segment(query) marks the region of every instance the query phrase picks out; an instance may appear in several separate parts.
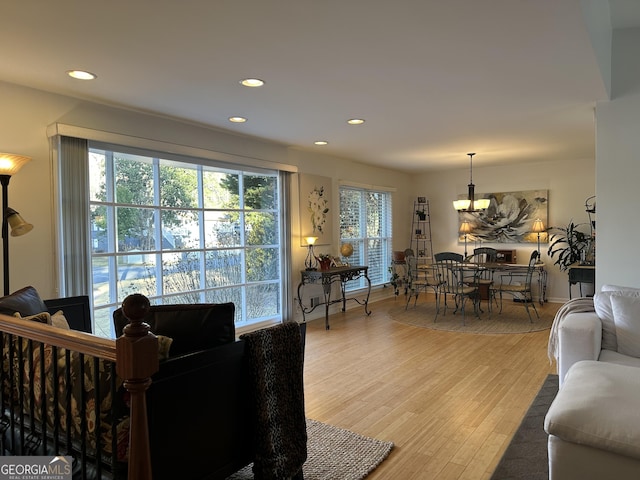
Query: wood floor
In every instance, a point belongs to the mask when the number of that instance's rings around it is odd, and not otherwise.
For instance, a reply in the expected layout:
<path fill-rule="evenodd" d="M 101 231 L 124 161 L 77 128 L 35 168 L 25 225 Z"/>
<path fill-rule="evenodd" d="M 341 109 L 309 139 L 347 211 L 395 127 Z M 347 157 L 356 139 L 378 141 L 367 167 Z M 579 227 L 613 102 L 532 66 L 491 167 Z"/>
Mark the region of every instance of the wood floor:
<path fill-rule="evenodd" d="M 331 316 L 331 331 L 324 330 L 324 319 L 308 322 L 305 360 L 305 396 L 307 417 L 354 431 L 363 435 L 394 442 L 395 446 L 390 456 L 369 476 L 367 480 L 452 479 L 480 480 L 490 477 L 531 402 L 549 373 L 556 373 L 546 354 L 549 331 L 521 334 L 497 335 L 480 335 L 434 331 L 393 321 L 386 314 L 386 310 L 405 300 L 403 296 L 371 304 L 372 315 L 366 318 L 361 307 Z M 559 305 L 546 304 L 542 308 L 558 309 Z"/>

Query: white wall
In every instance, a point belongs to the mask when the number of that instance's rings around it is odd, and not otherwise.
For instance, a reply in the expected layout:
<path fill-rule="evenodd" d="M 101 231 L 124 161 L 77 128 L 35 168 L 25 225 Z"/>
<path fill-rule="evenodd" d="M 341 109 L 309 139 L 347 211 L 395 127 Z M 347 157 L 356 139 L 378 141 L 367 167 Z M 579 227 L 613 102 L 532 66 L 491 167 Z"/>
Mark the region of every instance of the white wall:
<path fill-rule="evenodd" d="M 640 287 L 640 256 L 638 250 L 640 235 L 639 209 L 640 179 L 640 66 L 637 55 L 640 48 L 640 28 L 616 31 L 613 40 L 612 78 L 613 82 L 613 101 L 598 104 L 596 112 L 597 125 L 596 144 L 597 237 L 596 278 L 597 286 L 608 283 Z"/>

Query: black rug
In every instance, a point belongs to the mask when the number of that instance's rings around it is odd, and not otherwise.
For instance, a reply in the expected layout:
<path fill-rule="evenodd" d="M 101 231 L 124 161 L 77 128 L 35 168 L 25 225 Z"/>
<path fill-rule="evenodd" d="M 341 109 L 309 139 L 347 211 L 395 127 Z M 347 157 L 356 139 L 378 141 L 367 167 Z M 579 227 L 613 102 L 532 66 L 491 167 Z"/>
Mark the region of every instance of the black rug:
<path fill-rule="evenodd" d="M 550 406 L 558 391 L 558 375 L 549 375 L 532 403 L 492 476 L 490 480 L 506 480 L 510 479 L 529 480 L 548 480 L 548 473 L 547 435 L 544 429 L 544 418 Z"/>

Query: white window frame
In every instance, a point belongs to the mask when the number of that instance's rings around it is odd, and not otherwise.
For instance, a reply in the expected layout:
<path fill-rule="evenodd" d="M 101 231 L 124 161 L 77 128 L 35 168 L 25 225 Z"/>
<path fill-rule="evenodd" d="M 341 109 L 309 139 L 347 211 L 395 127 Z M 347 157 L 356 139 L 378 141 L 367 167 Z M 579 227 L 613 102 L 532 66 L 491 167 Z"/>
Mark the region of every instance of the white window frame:
<path fill-rule="evenodd" d="M 63 165 L 68 162 L 61 137 L 70 137 L 83 141 L 91 140 L 117 145 L 123 148 L 148 150 L 155 147 L 157 152 L 172 152 L 162 156 L 169 159 L 190 159 L 196 163 L 224 165 L 233 169 L 254 168 L 276 169 L 279 173 L 281 188 L 279 202 L 281 210 L 280 229 L 280 247 L 281 274 L 280 278 L 281 300 L 281 313 L 279 321 L 291 317 L 293 310 L 293 297 L 290 286 L 291 256 L 290 234 L 291 229 L 289 201 L 292 174 L 298 171 L 295 166 L 274 162 L 222 153 L 199 148 L 130 136 L 57 123 L 49 126 L 47 132 L 51 142 L 53 176 L 52 187 L 56 207 L 54 225 L 57 256 L 56 273 L 58 280 L 57 288 L 60 296 L 88 295 L 93 308 L 93 300 L 90 287 L 90 223 L 88 219 L 82 221 L 67 208 L 69 204 L 84 203 L 83 210 L 88 211 L 89 195 L 81 192 L 88 190 L 88 172 L 83 171 L 72 180 L 65 176 Z M 84 232 L 74 240 L 70 240 L 70 229 Z M 81 154 L 76 154 L 75 165 L 84 164 Z M 80 196 L 68 191 L 75 190 L 74 184 L 80 185 Z M 65 243 L 74 247 L 65 251 Z M 252 328 L 257 328 L 260 324 L 255 324 Z M 69 282 L 69 278 L 77 279 Z"/>
<path fill-rule="evenodd" d="M 341 193 L 345 190 L 355 191 L 361 193 L 359 236 L 354 238 L 344 238 L 342 226 L 340 224 L 340 244 L 351 243 L 358 259 L 363 259 L 359 262 L 369 267 L 368 274 L 372 286 L 385 285 L 388 281 L 388 261 L 391 257 L 393 242 L 392 234 L 393 230 L 392 208 L 393 204 L 393 193 L 395 189 L 387 187 L 360 184 L 341 181 L 339 185 L 339 194 L 340 212 L 342 212 Z M 375 237 L 367 235 L 366 221 L 367 217 L 367 205 L 364 196 L 369 193 L 384 195 L 385 201 L 383 208 L 383 224 L 381 228 L 381 235 Z M 355 291 L 366 287 L 364 278 L 348 281 L 345 287 L 345 291 Z M 369 244 L 376 241 L 381 243 L 382 253 L 378 256 L 374 256 L 369 253 Z"/>

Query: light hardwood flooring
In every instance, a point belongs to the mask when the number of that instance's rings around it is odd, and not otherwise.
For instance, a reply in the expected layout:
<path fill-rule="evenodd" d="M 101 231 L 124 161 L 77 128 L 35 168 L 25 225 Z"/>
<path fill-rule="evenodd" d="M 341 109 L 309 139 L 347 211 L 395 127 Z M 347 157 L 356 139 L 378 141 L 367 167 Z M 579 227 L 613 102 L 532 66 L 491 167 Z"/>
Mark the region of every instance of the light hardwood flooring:
<path fill-rule="evenodd" d="M 526 334 L 480 335 L 434 331 L 397 322 L 387 317 L 387 309 L 404 302 L 404 296 L 371 304 L 372 315 L 366 318 L 361 307 L 330 316 L 331 330 L 324 330 L 324 319 L 308 322 L 305 361 L 305 396 L 307 417 L 354 431 L 363 435 L 394 442 L 392 454 L 367 478 L 372 480 L 447 479 L 481 480 L 490 477 L 531 402 L 548 374 L 556 372 L 546 355 L 549 330 Z M 542 308 L 557 309 L 560 304 L 545 304 Z M 406 315 L 415 314 L 410 307 Z"/>

